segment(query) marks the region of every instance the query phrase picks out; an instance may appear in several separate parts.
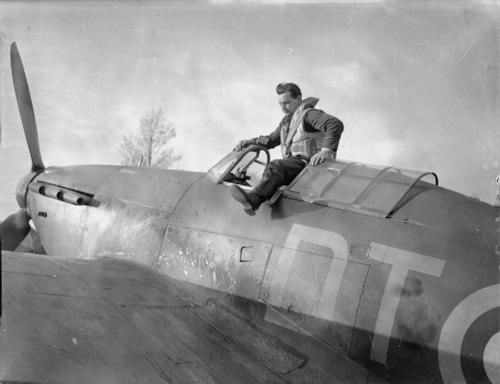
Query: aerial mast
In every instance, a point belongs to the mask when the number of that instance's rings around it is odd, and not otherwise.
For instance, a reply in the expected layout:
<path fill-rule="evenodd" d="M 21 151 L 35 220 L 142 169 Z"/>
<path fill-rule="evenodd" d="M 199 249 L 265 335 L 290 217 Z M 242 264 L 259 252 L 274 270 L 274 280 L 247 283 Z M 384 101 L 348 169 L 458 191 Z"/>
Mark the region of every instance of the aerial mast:
<path fill-rule="evenodd" d="M 496 194 L 496 199 L 495 206 L 496 206 L 500 207 L 500 173 L 496 178 L 496 185 L 497 189 Z"/>
<path fill-rule="evenodd" d="M 495 220 L 496 228 L 496 241 L 495 252 L 498 260 L 500 261 L 500 213 L 499 216 L 497 216 Z M 496 195 L 496 199 L 495 206 L 500 207 L 500 175 L 498 175 L 496 179 L 496 184 L 497 188 Z"/>

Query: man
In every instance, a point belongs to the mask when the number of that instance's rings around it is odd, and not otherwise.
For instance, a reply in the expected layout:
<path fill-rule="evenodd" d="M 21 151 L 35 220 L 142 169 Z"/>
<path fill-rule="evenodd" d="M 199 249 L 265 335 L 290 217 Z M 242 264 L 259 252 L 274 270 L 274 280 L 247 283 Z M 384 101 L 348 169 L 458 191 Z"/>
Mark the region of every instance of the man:
<path fill-rule="evenodd" d="M 261 182 L 252 190 L 248 192 L 236 185 L 232 186 L 231 191 L 232 197 L 243 205 L 245 212 L 250 215 L 254 215 L 259 206 L 266 200 L 272 197 L 280 186 L 289 184 L 302 170 L 307 164 L 316 165 L 328 159 L 334 159 L 343 129 L 343 124 L 339 119 L 320 110 L 314 108 L 319 99 L 310 97 L 303 100 L 300 88 L 295 83 L 280 83 L 276 88 L 279 103 L 285 115 L 275 130 L 268 135 L 240 141 L 235 149 L 240 150 L 249 144 L 260 144 L 269 149 L 281 145 L 283 160 L 272 160 L 263 173 Z"/>

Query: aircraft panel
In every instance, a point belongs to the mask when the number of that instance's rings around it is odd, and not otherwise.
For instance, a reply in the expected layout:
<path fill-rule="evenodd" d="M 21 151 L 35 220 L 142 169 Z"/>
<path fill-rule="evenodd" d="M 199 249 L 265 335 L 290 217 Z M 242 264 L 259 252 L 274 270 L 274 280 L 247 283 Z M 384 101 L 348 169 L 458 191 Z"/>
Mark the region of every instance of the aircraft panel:
<path fill-rule="evenodd" d="M 151 266 L 156 263 L 166 227 L 168 222 L 168 213 L 159 210 L 125 202 L 119 199 L 109 198 L 104 199 L 99 195 L 95 195 L 100 204 L 98 208 L 89 208 L 87 223 L 82 244 L 82 257 L 100 257 L 115 254 L 122 258 Z"/>
<path fill-rule="evenodd" d="M 82 165 L 84 166 L 50 167 L 44 170 L 37 178 L 38 181 L 42 181 L 50 184 L 62 186 L 90 194 L 95 194 L 98 187 L 110 174 L 121 167 L 115 166 L 93 165 Z"/>
<path fill-rule="evenodd" d="M 282 341 L 274 334 L 249 321 L 248 317 L 244 318 L 232 308 L 211 300 L 205 303 L 205 305 L 193 308 L 193 312 L 215 327 L 224 334 L 246 349 L 250 354 L 270 368 L 281 375 L 287 374 L 296 369 L 300 369 L 307 364 L 308 357 Z M 242 321 L 243 318 L 248 321 Z"/>
<path fill-rule="evenodd" d="M 265 269 L 271 249 L 271 245 L 242 238 L 238 238 L 221 233 L 214 233 L 169 225 L 156 267 L 160 271 L 176 279 L 183 280 L 209 288 L 251 299 L 257 300 Z"/>
<path fill-rule="evenodd" d="M 95 199 L 105 198 L 112 195 L 114 199 L 133 204 L 166 212 L 171 212 L 177 204 L 180 198 L 194 181 L 200 178 L 204 174 L 198 173 L 182 173 L 181 171 L 147 168 L 121 167 L 106 178 L 99 188 L 96 194 Z"/>
<path fill-rule="evenodd" d="M 415 196 L 408 200 L 394 213 L 393 218 L 400 220 L 410 220 L 452 235 L 459 241 L 471 242 L 480 237 L 487 238 L 493 238 L 492 233 L 496 227 L 495 222 L 496 217 L 500 216 L 500 208 L 493 208 L 489 205 L 479 200 L 463 196 L 453 191 L 442 188 L 425 191 Z"/>
<path fill-rule="evenodd" d="M 178 171 L 168 171 L 156 169 L 137 169 L 129 167 L 121 167 L 103 182 L 94 196 L 94 200 L 98 202 L 98 207 L 94 209 L 90 208 L 83 243 L 82 252 L 86 257 L 97 256 L 105 256 L 112 253 L 119 254 L 123 258 L 152 266 L 156 263 L 170 214 L 183 194 L 200 175 L 195 173 L 178 177 Z"/>
<path fill-rule="evenodd" d="M 267 321 L 289 328 L 301 333 L 312 335 L 325 341 L 335 349 L 348 354 L 360 299 L 369 267 L 363 264 L 348 261 L 343 242 L 335 238 L 335 234 L 327 231 L 327 236 L 323 237 L 320 229 L 311 228 L 318 236 L 307 241 L 299 240 L 300 246 L 290 243 L 291 236 L 286 244 L 292 248 L 274 247 L 267 269 L 261 293 L 262 300 L 270 306 L 265 315 Z M 310 251 L 296 250 L 300 247 Z M 321 243 L 321 238 L 326 239 L 325 243 Z"/>
<path fill-rule="evenodd" d="M 35 193 L 28 193 L 28 204 L 33 222 L 38 232 L 39 237 L 45 250 L 49 253 L 55 255 L 71 255 L 76 257 L 80 255 L 83 235 L 86 225 L 88 210 L 96 208 L 84 206 L 73 205 Z"/>
<path fill-rule="evenodd" d="M 268 243 L 280 243 L 285 236 L 290 223 L 274 218 L 274 213 L 268 203 L 264 203 L 255 216 L 248 216 L 242 210 L 240 205 L 231 198 L 229 186 L 222 184 L 215 184 L 207 178 L 202 178 L 193 184 L 185 194 L 172 214 L 169 221 L 172 225 L 217 233 L 224 233 L 231 236 L 261 241 Z"/>
<path fill-rule="evenodd" d="M 231 299 L 223 299 L 219 296 L 216 300 L 211 300 L 205 305 L 192 309 L 226 335 L 245 347 L 253 355 L 282 376 L 289 383 L 368 383 L 372 384 L 385 382 L 372 376 L 368 379 L 369 375 L 366 370 L 337 350 L 332 348 L 321 339 L 290 331 L 266 320 L 266 312 L 269 307 L 263 306 L 244 300 L 236 307 Z M 238 319 L 251 319 L 252 323 L 242 324 Z M 235 308 L 243 309 L 239 312 L 235 313 Z"/>

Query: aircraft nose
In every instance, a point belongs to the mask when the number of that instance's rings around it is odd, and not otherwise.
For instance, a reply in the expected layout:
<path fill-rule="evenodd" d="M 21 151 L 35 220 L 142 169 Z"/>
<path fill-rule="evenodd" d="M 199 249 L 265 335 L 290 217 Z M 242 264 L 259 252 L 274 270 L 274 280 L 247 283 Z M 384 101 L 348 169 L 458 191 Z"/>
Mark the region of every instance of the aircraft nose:
<path fill-rule="evenodd" d="M 16 192 L 15 190 L 17 204 L 21 209 L 25 209 L 27 207 L 27 203 L 26 198 L 29 184 L 34 178 L 37 174 L 38 173 L 33 172 L 29 172 L 29 173 L 23 176 L 19 181 L 16 187 Z"/>

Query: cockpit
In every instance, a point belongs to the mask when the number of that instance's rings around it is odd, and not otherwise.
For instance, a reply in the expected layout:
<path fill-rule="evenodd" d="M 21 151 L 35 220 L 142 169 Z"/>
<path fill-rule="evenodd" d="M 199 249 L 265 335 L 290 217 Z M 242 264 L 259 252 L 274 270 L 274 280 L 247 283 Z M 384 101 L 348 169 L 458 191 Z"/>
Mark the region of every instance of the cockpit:
<path fill-rule="evenodd" d="M 270 155 L 268 149 L 260 145 L 251 145 L 239 151 L 234 150 L 227 155 L 208 171 L 208 176 L 214 183 L 229 183 L 238 184 L 245 187 L 253 187 L 258 183 L 264 170 L 270 162 Z"/>
<path fill-rule="evenodd" d="M 426 185 L 433 186 L 438 186 L 438 176 L 434 173 L 408 170 L 391 167 L 385 167 L 338 160 L 333 160 L 314 166 L 306 166 L 290 185 L 283 187 L 279 192 L 282 196 L 311 203 L 387 218 L 391 217 L 401 204 L 415 192 L 420 182 L 427 181 Z M 249 189 L 258 183 L 263 171 L 271 159 L 267 148 L 257 145 L 252 145 L 240 151 L 234 151 L 229 154 L 209 170 L 208 177 L 215 183 L 238 184 Z"/>

